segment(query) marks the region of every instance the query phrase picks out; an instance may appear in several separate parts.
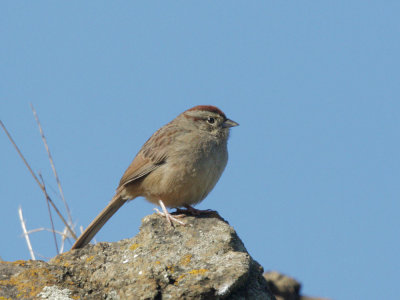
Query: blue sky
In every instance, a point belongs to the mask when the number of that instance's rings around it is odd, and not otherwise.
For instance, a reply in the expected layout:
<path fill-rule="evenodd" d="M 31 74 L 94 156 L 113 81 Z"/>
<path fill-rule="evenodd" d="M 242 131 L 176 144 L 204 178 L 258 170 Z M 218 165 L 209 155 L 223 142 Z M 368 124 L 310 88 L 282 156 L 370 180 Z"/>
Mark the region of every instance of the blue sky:
<path fill-rule="evenodd" d="M 240 125 L 232 130 L 229 146 L 230 158 L 227 168 L 214 190 L 198 207 L 216 209 L 237 231 L 252 256 L 267 270 L 278 270 L 302 281 L 304 294 L 341 299 L 395 299 L 398 295 L 396 288 L 400 274 L 400 190 L 399 186 L 400 160 L 399 124 L 400 104 L 400 3 L 396 1 L 239 1 L 108 2 L 104 1 L 32 2 L 2 1 L 0 5 L 0 118 L 6 125 L 35 171 L 43 174 L 51 195 L 61 209 L 62 205 L 55 192 L 57 187 L 29 105 L 33 103 L 39 115 L 75 222 L 85 227 L 110 200 L 121 176 L 141 146 L 152 133 L 184 110 L 198 104 L 215 104 Z M 29 254 L 21 234 L 17 213 L 18 204 L 22 206 L 28 228 L 50 227 L 45 200 L 5 135 L 0 133 L 0 194 L 2 207 L 0 211 L 1 257 L 5 260 L 29 259 Z M 142 199 L 137 199 L 121 209 L 97 236 L 97 241 L 113 241 L 134 236 L 143 217 L 151 213 L 153 206 Z M 41 232 L 31 236 L 34 249 L 46 258 L 56 254 L 50 233 Z"/>

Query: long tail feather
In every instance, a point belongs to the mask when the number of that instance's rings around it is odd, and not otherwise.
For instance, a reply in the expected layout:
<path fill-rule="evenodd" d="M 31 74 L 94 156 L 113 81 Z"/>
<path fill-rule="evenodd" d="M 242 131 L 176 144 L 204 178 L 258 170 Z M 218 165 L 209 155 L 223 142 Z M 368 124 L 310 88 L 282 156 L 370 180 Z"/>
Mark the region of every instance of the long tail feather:
<path fill-rule="evenodd" d="M 117 193 L 110 202 L 100 213 L 90 224 L 80 236 L 73 245 L 71 249 L 78 249 L 83 247 L 90 242 L 97 233 L 104 225 L 116 212 L 126 201 L 121 198 L 120 193 Z"/>

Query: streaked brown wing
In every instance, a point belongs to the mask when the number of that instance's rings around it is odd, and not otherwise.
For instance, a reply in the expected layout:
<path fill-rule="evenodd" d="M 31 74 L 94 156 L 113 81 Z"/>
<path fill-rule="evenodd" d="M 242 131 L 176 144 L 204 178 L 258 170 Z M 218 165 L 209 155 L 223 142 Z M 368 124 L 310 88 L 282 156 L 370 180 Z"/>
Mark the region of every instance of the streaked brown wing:
<path fill-rule="evenodd" d="M 119 186 L 122 186 L 134 181 L 148 174 L 158 167 L 158 166 L 162 164 L 162 162 L 156 163 L 154 163 L 148 158 L 143 157 L 142 153 L 138 153 L 138 154 L 135 158 L 131 164 L 127 169 L 121 179 L 120 182 Z"/>
<path fill-rule="evenodd" d="M 123 186 L 147 175 L 165 162 L 167 158 L 167 153 L 166 149 L 172 135 L 176 133 L 176 129 L 171 126 L 171 124 L 168 124 L 154 133 L 144 145 L 130 165 L 125 172 L 120 181 L 119 186 Z M 169 127 L 167 135 L 162 133 L 168 128 Z"/>

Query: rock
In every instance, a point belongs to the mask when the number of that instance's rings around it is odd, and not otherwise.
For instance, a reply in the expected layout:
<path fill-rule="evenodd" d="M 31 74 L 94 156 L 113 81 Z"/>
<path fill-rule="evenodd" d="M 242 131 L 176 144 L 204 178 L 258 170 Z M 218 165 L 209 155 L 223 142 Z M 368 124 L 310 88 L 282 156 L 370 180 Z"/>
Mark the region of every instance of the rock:
<path fill-rule="evenodd" d="M 139 234 L 133 238 L 113 243 L 99 243 L 58 255 L 47 263 L 42 261 L 0 262 L 0 298 L 29 299 L 173 299 L 274 299 L 262 274 L 263 269 L 248 253 L 239 237 L 228 223 L 216 215 L 185 217 L 186 226 L 168 227 L 165 219 L 155 215 L 144 217 Z"/>
<path fill-rule="evenodd" d="M 282 274 L 278 272 L 274 271 L 264 273 L 264 276 L 268 283 L 269 288 L 276 298 L 276 300 L 328 300 L 324 298 L 317 298 L 300 295 L 301 284 L 293 278 Z"/>

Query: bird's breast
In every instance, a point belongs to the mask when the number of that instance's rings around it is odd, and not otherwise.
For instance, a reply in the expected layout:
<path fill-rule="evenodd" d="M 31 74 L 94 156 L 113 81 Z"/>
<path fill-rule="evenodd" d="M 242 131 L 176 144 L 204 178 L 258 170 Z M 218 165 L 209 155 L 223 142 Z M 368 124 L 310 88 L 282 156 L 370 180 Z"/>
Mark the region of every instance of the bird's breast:
<path fill-rule="evenodd" d="M 181 151 L 176 151 L 173 155 L 169 156 L 164 164 L 148 175 L 144 180 L 142 186 L 146 187 L 144 196 L 151 202 L 157 203 L 160 198 L 168 207 L 177 207 L 185 205 L 192 205 L 198 203 L 204 199 L 213 188 L 219 179 L 227 163 L 228 156 L 226 148 L 226 145 L 212 145 L 207 149 L 192 149 L 191 152 Z"/>

